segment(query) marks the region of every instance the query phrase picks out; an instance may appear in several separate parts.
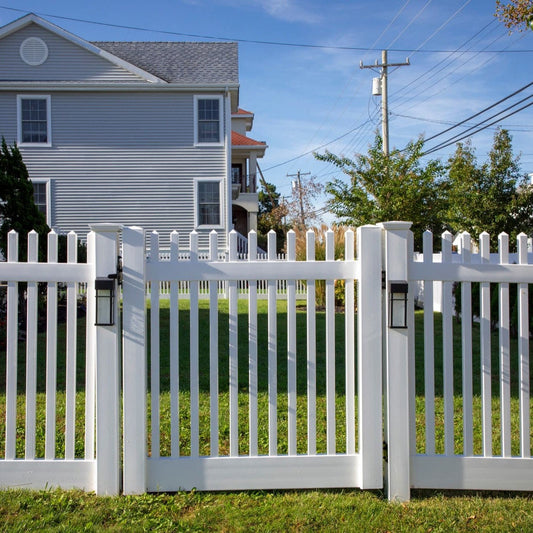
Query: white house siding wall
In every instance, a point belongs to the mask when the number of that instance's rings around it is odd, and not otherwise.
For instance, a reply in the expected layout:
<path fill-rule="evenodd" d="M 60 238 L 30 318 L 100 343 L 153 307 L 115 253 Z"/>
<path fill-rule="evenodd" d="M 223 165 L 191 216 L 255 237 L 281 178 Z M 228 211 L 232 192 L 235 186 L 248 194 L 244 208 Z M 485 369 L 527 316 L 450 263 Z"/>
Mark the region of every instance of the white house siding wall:
<path fill-rule="evenodd" d="M 0 40 L 0 80 L 7 81 L 64 81 L 68 75 L 68 81 L 79 82 L 97 82 L 116 81 L 148 83 L 140 77 L 77 45 L 35 24 L 29 24 L 28 26 Z M 27 65 L 21 58 L 19 52 L 21 43 L 28 37 L 39 37 L 45 42 L 48 48 L 48 58 L 42 65 L 36 66 Z"/>
<path fill-rule="evenodd" d="M 169 246 L 169 231 L 176 229 L 181 235 L 181 246 L 188 246 L 188 233 L 194 229 L 194 188 L 196 178 L 223 179 L 223 206 L 227 205 L 225 180 L 226 172 L 225 146 L 195 147 L 193 135 L 193 94 L 159 92 L 153 89 L 145 92 L 50 92 L 52 115 L 52 147 L 20 147 L 31 179 L 50 180 L 51 225 L 57 230 L 63 232 L 74 230 L 82 236 L 87 232 L 89 223 L 108 222 L 142 226 L 149 231 L 156 230 L 161 233 L 161 246 Z M 10 144 L 16 136 L 16 92 L 0 92 L 1 133 Z M 200 246 L 207 247 L 209 230 L 200 230 Z M 221 216 L 222 225 L 227 218 L 224 211 Z M 221 234 L 225 234 L 226 228 L 221 226 Z"/>

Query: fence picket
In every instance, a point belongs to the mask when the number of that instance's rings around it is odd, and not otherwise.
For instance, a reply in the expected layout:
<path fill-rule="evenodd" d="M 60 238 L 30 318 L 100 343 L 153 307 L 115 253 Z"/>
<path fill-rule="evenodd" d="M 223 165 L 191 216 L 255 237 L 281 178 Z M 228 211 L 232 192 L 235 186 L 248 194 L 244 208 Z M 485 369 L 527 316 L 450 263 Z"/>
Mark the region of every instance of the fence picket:
<path fill-rule="evenodd" d="M 26 409 L 25 432 L 25 459 L 34 459 L 36 451 L 36 403 L 37 381 L 37 345 L 38 323 L 38 286 L 37 282 L 28 282 L 27 289 L 27 317 L 26 340 Z M 32 230 L 28 235 L 28 262 L 34 263 L 38 263 L 38 233 Z"/>
<path fill-rule="evenodd" d="M 67 287 L 67 294 L 66 355 L 66 401 L 65 424 L 65 459 L 69 460 L 73 460 L 75 456 L 76 403 L 76 362 L 77 356 L 76 352 L 77 348 L 77 288 L 75 282 L 68 282 Z M 77 236 L 74 232 L 70 232 L 67 237 L 67 262 L 71 264 L 77 263 Z"/>
<path fill-rule="evenodd" d="M 287 280 L 287 369 L 288 413 L 288 455 L 296 455 L 297 448 L 296 413 L 297 413 L 296 368 L 296 287 L 295 280 Z M 287 234 L 287 261 L 296 261 L 296 233 L 291 229 Z"/>
<path fill-rule="evenodd" d="M 482 414 L 482 427 L 483 455 L 486 457 L 492 456 L 492 415 L 491 392 L 491 322 L 490 318 L 491 314 L 490 305 L 490 283 L 482 282 L 480 285 L 480 322 L 481 366 Z M 488 233 L 484 232 L 480 234 L 480 257 L 482 265 L 490 262 L 490 250 L 489 237 Z"/>
<path fill-rule="evenodd" d="M 170 380 L 170 392 L 171 396 L 170 400 L 171 426 L 171 457 L 178 457 L 180 453 L 179 400 L 179 297 L 178 282 L 174 280 L 170 284 Z M 175 230 L 170 233 L 170 261 L 178 267 L 177 263 L 179 259 L 179 233 Z"/>
<path fill-rule="evenodd" d="M 17 349 L 18 345 L 18 283 L 14 281 L 8 281 L 7 296 L 7 323 L 6 346 L 6 418 L 5 441 L 5 459 L 15 459 L 16 453 L 16 429 L 17 407 L 17 361 L 18 353 Z M 8 262 L 18 262 L 18 234 L 13 230 L 8 233 Z"/>
<path fill-rule="evenodd" d="M 87 283 L 86 301 L 87 305 L 86 324 L 86 366 L 85 389 L 85 439 L 84 444 L 85 452 L 84 456 L 87 461 L 95 458 L 95 424 L 96 402 L 96 357 L 95 334 L 95 306 L 90 303 L 95 301 L 95 292 L 94 283 Z M 91 265 L 95 265 L 95 233 L 92 231 L 87 234 L 87 262 Z"/>
<path fill-rule="evenodd" d="M 316 289 L 315 280 L 306 280 L 307 292 L 307 355 L 307 429 L 308 447 L 307 451 L 309 455 L 316 455 Z M 313 230 L 308 230 L 306 234 L 306 261 L 310 262 L 315 260 L 315 234 Z"/>
<path fill-rule="evenodd" d="M 191 281 L 190 284 L 190 429 L 191 433 L 190 438 L 190 453 L 193 458 L 199 456 L 199 300 L 199 285 L 198 281 Z M 190 263 L 198 263 L 198 233 L 194 230 L 190 235 Z"/>
<path fill-rule="evenodd" d="M 433 302 L 433 281 L 425 279 L 424 284 L 424 384 L 425 406 L 425 453 L 432 455 L 435 453 L 435 373 L 434 327 Z M 429 231 L 425 231 L 423 235 L 423 260 L 426 265 L 431 265 L 433 261 L 433 234 Z"/>
<path fill-rule="evenodd" d="M 229 372 L 230 406 L 230 456 L 238 456 L 239 452 L 238 404 L 238 306 L 237 283 L 236 279 L 228 281 L 229 301 Z M 229 257 L 230 261 L 235 261 L 238 259 L 237 244 L 237 232 L 233 230 L 229 235 Z"/>
<path fill-rule="evenodd" d="M 346 279 L 345 284 L 345 369 L 346 393 L 346 452 L 349 454 L 355 454 L 356 450 L 355 431 L 355 358 L 355 286 L 354 279 Z M 354 233 L 351 229 L 345 232 L 345 260 L 350 261 L 354 261 Z"/>
<path fill-rule="evenodd" d="M 45 459 L 54 459 L 56 455 L 55 451 L 56 437 L 56 401 L 57 379 L 57 282 L 49 282 L 47 285 L 47 322 L 46 345 L 46 410 L 45 423 L 46 427 L 45 448 Z M 57 234 L 52 230 L 48 235 L 48 263 L 57 263 Z"/>
<path fill-rule="evenodd" d="M 499 283 L 499 333 L 500 375 L 500 401 L 501 423 L 501 452 L 503 457 L 511 457 L 511 394 L 510 390 L 511 386 L 510 381 L 510 333 L 509 329 L 510 325 L 509 308 L 509 283 Z M 507 234 L 501 233 L 498 238 L 499 242 L 499 260 L 500 264 L 509 264 L 509 238 Z"/>
<path fill-rule="evenodd" d="M 269 455 L 273 456 L 277 455 L 277 301 L 276 280 L 268 280 L 267 286 L 268 296 L 268 384 L 269 422 Z M 275 261 L 276 257 L 276 234 L 272 229 L 268 234 L 268 261 Z"/>
<path fill-rule="evenodd" d="M 150 338 L 151 342 L 150 355 L 151 375 L 150 380 L 151 402 L 151 457 L 160 457 L 160 339 L 159 335 L 160 315 L 159 309 L 160 305 L 159 298 L 159 290 L 152 290 L 150 296 L 150 318 L 151 334 Z M 150 260 L 156 262 L 159 260 L 159 234 L 154 230 L 150 236 Z M 159 282 L 152 282 L 152 287 L 158 288 Z"/>
<path fill-rule="evenodd" d="M 530 419 L 530 380 L 529 357 L 529 307 L 528 284 L 520 283 L 518 287 L 518 340 L 519 374 L 520 434 L 520 455 L 525 458 L 529 458 L 531 454 Z M 523 265 L 528 263 L 527 236 L 522 232 L 518 237 L 518 246 L 519 264 Z"/>
<path fill-rule="evenodd" d="M 452 301 L 452 283 L 447 281 L 442 283 L 443 305 L 442 321 L 443 341 L 443 378 L 444 382 L 443 387 L 444 393 L 445 455 L 451 455 L 454 453 L 454 421 L 453 388 L 453 345 L 452 330 L 453 326 L 452 321 L 453 316 Z M 451 263 L 452 259 L 452 236 L 450 232 L 444 232 L 442 236 L 442 263 Z"/>
<path fill-rule="evenodd" d="M 325 286 L 326 306 L 326 389 L 327 445 L 327 455 L 333 455 L 336 451 L 336 424 L 335 401 L 335 296 L 334 294 L 335 284 L 334 280 L 326 280 Z M 334 234 L 332 230 L 326 231 L 326 261 L 334 261 Z"/>
<path fill-rule="evenodd" d="M 248 305 L 248 318 L 249 322 L 248 327 L 249 349 L 249 456 L 256 456 L 258 452 L 258 359 L 257 304 L 257 281 L 253 280 L 249 282 Z M 256 232 L 252 230 L 248 236 L 248 260 L 253 261 L 257 260 L 257 236 Z"/>
<path fill-rule="evenodd" d="M 219 390 L 218 381 L 218 295 L 218 281 L 209 281 L 210 307 L 210 406 L 210 456 L 218 456 L 219 452 L 218 401 Z M 218 258 L 218 250 L 217 246 L 218 234 L 214 229 L 210 234 L 209 239 L 209 259 L 215 262 Z"/>
<path fill-rule="evenodd" d="M 471 282 L 462 282 L 461 287 L 461 308 L 462 348 L 462 364 L 463 382 L 462 386 L 463 402 L 463 452 L 465 456 L 471 456 L 473 453 L 473 382 L 472 359 L 472 322 L 470 317 L 472 316 L 471 287 Z M 471 260 L 471 241 L 469 233 L 463 233 L 461 237 L 461 253 L 462 263 L 466 265 L 470 264 Z"/>

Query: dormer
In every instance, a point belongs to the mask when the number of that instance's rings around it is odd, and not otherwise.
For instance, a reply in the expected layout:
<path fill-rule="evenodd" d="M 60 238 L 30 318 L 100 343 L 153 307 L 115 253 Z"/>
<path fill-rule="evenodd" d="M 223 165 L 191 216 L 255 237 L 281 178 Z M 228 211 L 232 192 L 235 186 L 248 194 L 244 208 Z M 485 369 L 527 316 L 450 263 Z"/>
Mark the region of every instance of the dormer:
<path fill-rule="evenodd" d="M 248 132 L 252 130 L 253 125 L 254 113 L 239 108 L 236 113 L 232 113 L 232 130 L 242 135 L 244 135 Z"/>

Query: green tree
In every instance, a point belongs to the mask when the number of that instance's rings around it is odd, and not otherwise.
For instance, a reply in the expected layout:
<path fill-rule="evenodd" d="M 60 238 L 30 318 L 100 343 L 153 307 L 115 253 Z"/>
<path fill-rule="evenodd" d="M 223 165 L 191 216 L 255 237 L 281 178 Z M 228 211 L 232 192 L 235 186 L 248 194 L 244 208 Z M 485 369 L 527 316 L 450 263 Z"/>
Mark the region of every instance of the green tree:
<path fill-rule="evenodd" d="M 448 203 L 446 215 L 447 227 L 453 232 L 466 231 L 475 236 L 485 230 L 478 225 L 483 215 L 483 204 L 482 171 L 478 166 L 474 150 L 469 139 L 466 143 L 457 143 L 455 154 L 449 159 L 448 176 L 446 184 Z"/>
<path fill-rule="evenodd" d="M 533 188 L 528 184 L 527 176 L 520 174 L 519 159 L 513 155 L 512 140 L 507 130 L 499 129 L 495 134 L 488 161 L 479 167 L 473 150 L 470 144 L 458 144 L 455 153 L 449 161 L 448 184 L 448 201 L 447 223 L 452 232 L 467 231 L 476 239 L 483 230 L 491 235 L 491 244 L 496 250 L 499 233 L 504 232 L 508 233 L 513 244 L 519 232 L 531 233 L 533 226 Z"/>
<path fill-rule="evenodd" d="M 329 194 L 328 207 L 339 219 L 339 223 L 348 225 L 357 226 L 392 220 L 403 220 L 413 222 L 412 230 L 415 238 L 415 248 L 421 248 L 423 230 L 429 229 L 439 233 L 442 229 L 442 216 L 445 204 L 444 190 L 441 178 L 444 173 L 444 167 L 439 161 L 431 160 L 424 164 L 421 162 L 423 139 L 410 142 L 404 151 L 394 150 L 387 156 L 382 152 L 382 139 L 378 134 L 367 155 L 361 154 L 352 159 L 337 156 L 328 152 L 314 155 L 319 160 L 334 164 L 348 176 L 349 180 L 336 179 L 326 185 L 326 193 Z"/>
<path fill-rule="evenodd" d="M 530 0 L 511 0 L 505 3 L 501 2 L 500 0 L 496 0 L 496 11 L 495 16 L 511 31 L 515 30 L 522 31 L 532 27 L 533 15 L 533 2 Z"/>
<path fill-rule="evenodd" d="M 264 181 L 258 195 L 258 202 L 259 206 L 258 217 L 258 243 L 260 247 L 266 250 L 267 244 L 267 233 L 272 229 L 276 232 L 277 238 L 277 249 L 279 252 L 283 248 L 287 227 L 284 221 L 287 214 L 287 209 L 283 202 L 280 194 L 276 189 L 275 185 Z"/>
<path fill-rule="evenodd" d="M 27 256 L 27 233 L 34 229 L 39 235 L 39 249 L 40 260 L 44 260 L 46 253 L 46 236 L 50 229 L 46 223 L 46 219 L 34 203 L 33 187 L 20 152 L 16 144 L 10 148 L 2 138 L 0 153 L 0 217 L 2 221 L 0 228 L 0 251 L 7 258 L 7 236 L 10 229 L 19 232 L 19 260 L 25 261 Z"/>

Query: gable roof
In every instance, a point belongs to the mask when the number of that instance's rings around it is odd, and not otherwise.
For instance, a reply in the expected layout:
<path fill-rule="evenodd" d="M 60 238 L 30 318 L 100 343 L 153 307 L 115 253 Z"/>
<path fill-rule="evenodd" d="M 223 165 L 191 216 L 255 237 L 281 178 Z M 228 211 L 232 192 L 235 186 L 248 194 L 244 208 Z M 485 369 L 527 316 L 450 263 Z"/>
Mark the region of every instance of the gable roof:
<path fill-rule="evenodd" d="M 85 40 L 78 36 L 67 31 L 32 13 L 30 13 L 0 28 L 0 39 L 25 27 L 33 23 L 79 46 L 92 53 L 104 58 L 114 64 L 150 82 L 164 82 L 160 78 L 144 70 L 117 57 Z"/>
<path fill-rule="evenodd" d="M 170 83 L 187 84 L 229 84 L 233 85 L 238 83 L 238 44 L 233 42 L 224 43 L 218 42 L 91 42 L 97 47 Z"/>
<path fill-rule="evenodd" d="M 34 14 L 28 14 L 0 28 L 0 39 L 32 23 L 36 24 L 136 75 L 150 82 L 197 85 L 231 85 L 234 90 L 238 83 L 238 44 L 233 42 L 223 43 L 201 42 L 89 42 Z"/>

